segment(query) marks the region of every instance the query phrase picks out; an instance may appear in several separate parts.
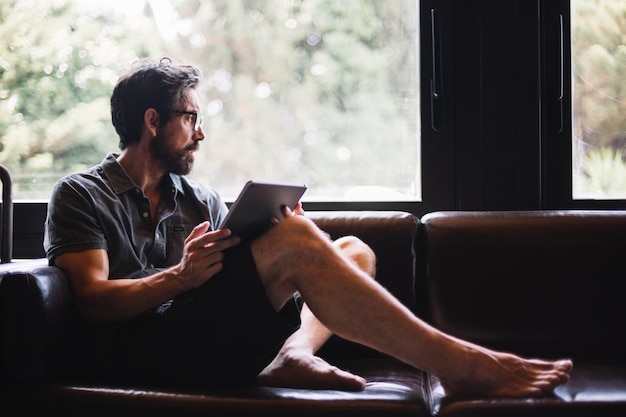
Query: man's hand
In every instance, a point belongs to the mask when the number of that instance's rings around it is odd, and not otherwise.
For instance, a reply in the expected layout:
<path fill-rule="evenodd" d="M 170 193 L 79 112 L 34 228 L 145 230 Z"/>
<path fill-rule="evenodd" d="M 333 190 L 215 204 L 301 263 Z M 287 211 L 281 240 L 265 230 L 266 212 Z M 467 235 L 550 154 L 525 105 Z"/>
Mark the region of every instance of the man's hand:
<path fill-rule="evenodd" d="M 85 319 L 91 323 L 101 323 L 132 318 L 190 289 L 198 287 L 207 281 L 222 269 L 223 251 L 239 243 L 239 237 L 231 237 L 231 231 L 226 229 L 209 232 L 209 222 L 204 222 L 195 227 L 186 240 L 182 260 L 175 266 L 146 277 L 132 279 L 121 277 L 109 280 L 109 260 L 107 251 L 100 249 L 64 253 L 55 259 L 55 264 L 64 270 L 69 279 L 79 308 Z"/>
<path fill-rule="evenodd" d="M 223 251 L 240 243 L 240 238 L 236 236 L 231 236 L 231 231 L 228 229 L 221 229 L 213 231 L 209 231 L 209 222 L 203 222 L 195 227 L 186 239 L 182 258 L 178 266 L 178 273 L 185 286 L 189 288 L 195 288 L 200 286 L 206 282 L 216 274 L 223 268 L 223 263 L 224 255 Z"/>
<path fill-rule="evenodd" d="M 292 212 L 292 215 L 300 215 L 304 216 L 305 214 L 302 203 L 299 201 L 296 205 Z"/>
<path fill-rule="evenodd" d="M 286 206 L 282 206 L 282 210 L 284 218 L 287 218 L 293 216 L 300 215 L 304 216 L 305 214 L 303 207 L 301 202 L 298 202 L 294 208 L 293 211 L 290 207 Z M 274 216 L 271 220 L 272 225 L 273 224 L 277 224 L 281 221 L 275 217 Z"/>

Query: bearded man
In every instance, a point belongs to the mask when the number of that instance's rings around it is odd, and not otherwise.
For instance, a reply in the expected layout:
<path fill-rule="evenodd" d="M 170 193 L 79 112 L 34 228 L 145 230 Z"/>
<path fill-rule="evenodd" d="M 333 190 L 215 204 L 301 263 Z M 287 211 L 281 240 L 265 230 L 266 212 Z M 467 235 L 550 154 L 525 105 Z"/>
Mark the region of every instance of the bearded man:
<path fill-rule="evenodd" d="M 197 88 L 202 78 L 199 69 L 191 65 L 174 65 L 168 59 L 158 62 L 143 60 L 120 78 L 113 91 L 111 101 L 112 120 L 118 134 L 121 153 L 110 153 L 99 166 L 62 178 L 54 187 L 46 221 L 45 248 L 50 263 L 66 271 L 79 310 L 90 327 L 93 355 L 97 370 L 116 380 L 204 387 L 232 384 L 260 384 L 289 387 L 361 390 L 366 386 L 364 378 L 336 368 L 314 354 L 333 333 L 385 353 L 439 377 L 448 392 L 517 397 L 545 395 L 567 380 L 573 363 L 568 360 L 552 361 L 530 360 L 480 347 L 444 334 L 416 317 L 374 280 L 376 259 L 372 250 L 355 236 L 332 241 L 306 216 L 300 203 L 284 210 L 285 218 L 253 241 L 243 241 L 229 230 L 216 228 L 229 210 L 215 190 L 183 177 L 193 169 L 194 153 L 205 136 Z"/>

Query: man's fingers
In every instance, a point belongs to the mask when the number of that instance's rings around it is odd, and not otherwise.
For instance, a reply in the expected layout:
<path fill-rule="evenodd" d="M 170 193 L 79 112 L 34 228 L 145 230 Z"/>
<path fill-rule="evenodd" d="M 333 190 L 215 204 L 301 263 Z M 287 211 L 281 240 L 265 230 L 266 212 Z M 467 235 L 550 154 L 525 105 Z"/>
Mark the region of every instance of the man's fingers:
<path fill-rule="evenodd" d="M 285 218 L 293 215 L 293 211 L 292 210 L 289 206 L 285 205 L 282 208 L 283 214 Z"/>
<path fill-rule="evenodd" d="M 194 228 L 190 234 L 189 237 L 198 237 L 204 234 L 209 230 L 210 226 L 210 222 L 209 221 L 205 221 L 201 223 L 200 223 L 194 227 Z"/>
<path fill-rule="evenodd" d="M 305 215 L 305 214 L 302 203 L 303 202 L 299 201 L 294 208 L 293 211 L 295 215 Z"/>
<path fill-rule="evenodd" d="M 195 226 L 185 240 L 186 245 L 190 243 L 191 241 L 199 238 L 206 234 L 209 229 L 210 225 L 209 221 L 205 221 Z"/>

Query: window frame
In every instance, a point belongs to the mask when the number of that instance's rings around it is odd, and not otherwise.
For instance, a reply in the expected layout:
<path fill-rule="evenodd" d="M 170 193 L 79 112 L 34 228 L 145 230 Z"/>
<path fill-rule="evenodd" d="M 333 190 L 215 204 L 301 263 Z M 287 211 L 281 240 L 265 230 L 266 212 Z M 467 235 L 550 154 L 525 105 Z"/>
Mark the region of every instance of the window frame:
<path fill-rule="evenodd" d="M 571 51 L 569 47 L 571 38 L 570 0 L 475 0 L 460 2 L 452 0 L 421 0 L 419 4 L 420 40 L 420 92 L 422 201 L 312 201 L 305 204 L 306 211 L 330 211 L 403 210 L 419 216 L 438 210 L 505 210 L 626 209 L 626 200 L 574 200 L 572 194 L 572 89 L 559 87 L 571 85 Z M 14 231 L 15 253 L 27 257 L 26 246 L 39 239 L 38 234 L 43 231 L 46 202 L 16 202 Z M 435 85 L 438 95 L 434 97 L 431 82 Z M 502 48 L 507 43 L 514 43 L 514 47 Z"/>
<path fill-rule="evenodd" d="M 573 194 L 573 173 L 572 169 L 573 137 L 572 57 L 571 0 L 541 0 L 542 19 L 541 28 L 543 69 L 542 78 L 542 147 L 543 151 L 542 168 L 542 188 L 543 209 L 626 209 L 626 199 L 574 199 Z"/>

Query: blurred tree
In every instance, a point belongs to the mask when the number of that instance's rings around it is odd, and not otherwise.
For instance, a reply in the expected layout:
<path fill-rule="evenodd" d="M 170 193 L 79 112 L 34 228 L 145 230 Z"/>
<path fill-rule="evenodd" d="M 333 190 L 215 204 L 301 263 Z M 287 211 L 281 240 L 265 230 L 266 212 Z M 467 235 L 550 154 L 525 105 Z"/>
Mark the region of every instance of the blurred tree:
<path fill-rule="evenodd" d="M 623 116 L 626 112 L 626 0 L 575 0 L 573 10 L 574 30 L 574 42 L 575 102 L 576 133 L 583 141 L 600 146 L 612 146 L 618 141 L 617 146 L 624 146 L 623 139 L 626 129 L 626 120 Z"/>
<path fill-rule="evenodd" d="M 597 190 L 597 198 L 621 198 L 626 192 L 625 183 L 597 176 L 607 175 L 615 165 L 615 157 L 624 157 L 626 148 L 626 58 L 626 0 L 572 0 L 574 93 L 573 98 L 574 168 L 574 195 L 580 197 L 593 195 L 591 186 L 602 184 Z M 599 168 L 602 163 L 606 164 L 605 170 Z"/>
<path fill-rule="evenodd" d="M 17 179 L 17 190 L 24 199 L 29 188 L 47 191 L 60 175 L 98 163 L 106 152 L 117 149 L 117 138 L 110 124 L 108 101 L 114 81 L 136 59 L 147 56 L 157 59 L 166 55 L 176 61 L 192 62 L 202 68 L 206 81 L 202 92 L 207 138 L 200 150 L 192 176 L 215 186 L 227 196 L 233 196 L 248 178 L 304 182 L 311 186 L 311 193 L 336 198 L 354 186 L 378 185 L 414 196 L 419 185 L 418 136 L 416 5 L 414 1 L 354 0 L 211 0 L 149 0 L 132 2 L 75 0 L 0 0 L 0 36 L 4 48 L 0 54 L 0 161 L 7 165 Z"/>
<path fill-rule="evenodd" d="M 188 59 L 206 64 L 210 144 L 201 153 L 206 170 L 196 169 L 193 175 L 208 179 L 219 189 L 241 183 L 251 177 L 306 182 L 317 194 L 344 192 L 355 186 L 376 184 L 414 194 L 419 170 L 418 158 L 417 49 L 415 33 L 417 13 L 414 2 L 392 2 L 371 0 L 329 1 L 221 1 L 208 2 L 187 1 L 185 9 L 194 26 L 175 48 L 186 48 Z"/>
<path fill-rule="evenodd" d="M 125 18 L 111 8 L 95 7 L 86 3 L 57 1 L 3 0 L 0 4 L 0 36 L 2 48 L 0 55 L 0 150 L 0 162 L 8 166 L 14 177 L 16 194 L 21 198 L 46 196 L 55 180 L 63 174 L 90 166 L 100 161 L 106 152 L 116 149 L 117 139 L 111 124 L 108 104 L 111 88 L 119 73 L 125 70 L 140 54 L 149 52 L 145 45 L 136 41 L 135 31 L 143 33 L 150 21 L 121 30 L 116 29 Z"/>

